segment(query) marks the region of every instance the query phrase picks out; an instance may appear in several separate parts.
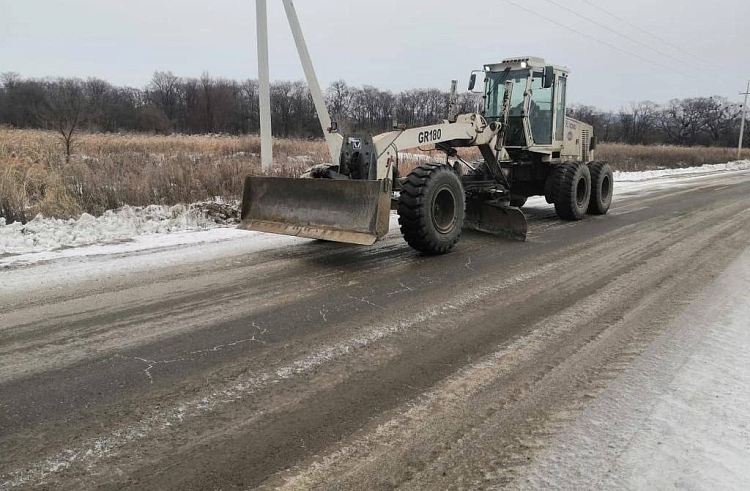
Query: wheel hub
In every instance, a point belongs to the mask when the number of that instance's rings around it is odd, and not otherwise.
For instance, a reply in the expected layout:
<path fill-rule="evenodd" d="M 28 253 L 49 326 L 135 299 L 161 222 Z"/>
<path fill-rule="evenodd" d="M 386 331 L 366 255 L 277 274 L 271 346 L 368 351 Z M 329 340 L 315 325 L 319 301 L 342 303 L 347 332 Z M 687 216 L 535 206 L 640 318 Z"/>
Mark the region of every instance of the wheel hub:
<path fill-rule="evenodd" d="M 610 181 L 609 176 L 605 176 L 602 182 L 601 189 L 601 196 L 602 200 L 606 202 L 608 200 L 610 193 Z"/>
<path fill-rule="evenodd" d="M 576 200 L 579 207 L 585 206 L 586 196 L 586 181 L 582 176 L 578 181 L 576 188 Z"/>
<path fill-rule="evenodd" d="M 456 202 L 455 196 L 449 187 L 445 186 L 438 190 L 433 201 L 432 212 L 432 222 L 436 229 L 441 233 L 449 233 L 453 228 L 457 219 Z"/>

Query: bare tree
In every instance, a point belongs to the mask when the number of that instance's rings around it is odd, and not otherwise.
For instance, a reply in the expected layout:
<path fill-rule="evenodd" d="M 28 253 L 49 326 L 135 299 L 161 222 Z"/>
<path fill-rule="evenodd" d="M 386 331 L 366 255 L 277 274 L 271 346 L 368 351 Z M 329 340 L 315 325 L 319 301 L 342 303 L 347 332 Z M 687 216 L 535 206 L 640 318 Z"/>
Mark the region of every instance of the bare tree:
<path fill-rule="evenodd" d="M 470 113 L 481 112 L 484 100 L 481 94 L 470 92 L 460 93 L 458 101 L 459 114 L 464 113 Z"/>
<path fill-rule="evenodd" d="M 0 74 L 0 123 L 8 123 L 15 126 L 19 123 L 18 110 L 19 104 L 15 103 L 17 88 L 22 81 L 20 75 L 15 72 L 4 72 Z"/>
<path fill-rule="evenodd" d="M 259 117 L 258 84 L 257 80 L 246 80 L 240 87 L 240 109 L 242 128 L 243 132 L 257 132 L 259 129 Z"/>
<path fill-rule="evenodd" d="M 292 136 L 292 128 L 295 122 L 293 120 L 293 111 L 292 96 L 294 89 L 292 82 L 277 82 L 271 85 L 270 94 L 272 112 L 271 116 L 273 121 L 273 130 L 274 134 L 284 137 L 288 137 Z"/>
<path fill-rule="evenodd" d="M 95 78 L 89 78 L 83 83 L 83 87 L 88 104 L 87 124 L 88 122 L 87 131 L 100 130 L 106 126 L 107 110 L 108 98 L 113 89 L 109 83 L 101 79 Z"/>
<path fill-rule="evenodd" d="M 700 105 L 699 101 L 692 99 L 681 100 L 673 99 L 657 114 L 656 121 L 658 126 L 668 138 L 669 143 L 680 145 L 690 144 L 694 143 L 696 137 L 702 126 L 702 121 L 699 109 Z"/>
<path fill-rule="evenodd" d="M 79 79 L 57 79 L 59 80 L 47 83 L 45 99 L 39 109 L 39 117 L 49 126 L 55 129 L 59 134 L 65 150 L 66 162 L 70 161 L 74 139 L 75 131 L 79 129 L 85 117 L 88 105 L 83 82 Z"/>
<path fill-rule="evenodd" d="M 200 80 L 200 84 L 204 117 L 203 118 L 203 132 L 214 133 L 213 114 L 213 91 L 214 83 L 207 71 L 203 73 Z"/>
<path fill-rule="evenodd" d="M 648 143 L 648 136 L 654 126 L 657 114 L 658 106 L 652 102 L 648 101 L 644 101 L 639 103 L 631 103 L 630 108 L 622 108 L 619 113 L 620 123 L 622 127 L 623 137 L 627 143 L 636 144 Z"/>
<path fill-rule="evenodd" d="M 179 100 L 180 78 L 176 76 L 170 71 L 156 71 L 153 76 L 152 80 L 147 89 L 152 102 L 158 106 L 171 121 L 176 117 L 178 101 Z"/>
<path fill-rule="evenodd" d="M 335 120 L 340 120 L 348 117 L 350 112 L 350 107 L 352 99 L 352 91 L 348 85 L 344 80 L 339 80 L 331 83 L 326 92 L 326 102 L 330 112 Z"/>
<path fill-rule="evenodd" d="M 147 104 L 140 107 L 138 114 L 138 125 L 142 130 L 155 133 L 168 134 L 170 123 L 166 116 L 160 108 L 152 104 Z"/>
<path fill-rule="evenodd" d="M 2 85 L 2 88 L 6 90 L 12 90 L 21 80 L 20 75 L 16 72 L 12 72 L 4 72 L 0 74 L 0 85 Z"/>
<path fill-rule="evenodd" d="M 711 142 L 716 145 L 724 145 L 728 146 L 733 144 L 736 135 L 734 132 L 738 124 L 738 120 L 741 114 L 741 105 L 730 103 L 726 98 L 716 96 L 708 98 L 705 105 L 703 117 L 705 130 L 708 134 Z"/>

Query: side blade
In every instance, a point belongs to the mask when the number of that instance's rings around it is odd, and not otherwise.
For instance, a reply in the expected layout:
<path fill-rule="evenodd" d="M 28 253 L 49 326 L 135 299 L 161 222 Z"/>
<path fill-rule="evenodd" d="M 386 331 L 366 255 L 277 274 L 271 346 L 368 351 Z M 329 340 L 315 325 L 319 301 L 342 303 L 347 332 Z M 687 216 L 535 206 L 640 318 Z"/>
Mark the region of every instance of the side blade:
<path fill-rule="evenodd" d="M 266 177 L 247 177 L 244 187 L 240 228 L 250 230 L 365 245 L 370 245 L 388 232 L 391 194 L 390 181 L 311 179 L 297 179 Z"/>
<path fill-rule="evenodd" d="M 489 201 L 467 201 L 466 216 L 464 222 L 464 227 L 475 230 L 500 236 L 514 240 L 526 241 L 528 227 L 526 219 L 523 213 L 517 208 L 505 206 Z"/>

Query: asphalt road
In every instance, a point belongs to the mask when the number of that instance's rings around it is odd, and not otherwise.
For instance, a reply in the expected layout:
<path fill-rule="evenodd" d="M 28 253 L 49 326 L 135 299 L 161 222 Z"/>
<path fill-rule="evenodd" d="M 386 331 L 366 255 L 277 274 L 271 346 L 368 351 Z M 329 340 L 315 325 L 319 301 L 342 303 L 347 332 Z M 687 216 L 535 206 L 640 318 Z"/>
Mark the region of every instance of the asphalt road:
<path fill-rule="evenodd" d="M 0 291 L 0 489 L 236 489 L 284 487 L 290 489 L 478 489 L 508 485 L 521 478 L 534 457 L 654 341 L 698 294 L 750 245 L 750 172 L 724 174 L 618 195 L 609 215 L 572 223 L 558 221 L 549 207 L 529 207 L 530 239 L 522 244 L 466 231 L 454 253 L 439 257 L 419 257 L 395 232 L 371 248 L 311 241 L 251 254 L 237 253 L 182 263 L 181 248 L 173 249 L 173 261 L 147 269 L 122 267 L 85 282 L 65 281 L 64 270 L 32 290 L 18 290 L 6 283 Z M 83 266 L 96 269 L 101 259 L 81 259 Z"/>

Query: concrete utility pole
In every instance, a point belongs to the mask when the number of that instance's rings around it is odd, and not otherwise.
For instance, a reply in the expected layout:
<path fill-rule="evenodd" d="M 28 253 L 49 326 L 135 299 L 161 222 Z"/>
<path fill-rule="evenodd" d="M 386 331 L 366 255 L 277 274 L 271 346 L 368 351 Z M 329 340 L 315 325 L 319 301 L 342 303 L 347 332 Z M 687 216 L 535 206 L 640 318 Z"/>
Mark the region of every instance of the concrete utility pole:
<path fill-rule="evenodd" d="M 257 47 L 258 53 L 259 104 L 260 118 L 261 148 L 261 167 L 263 171 L 269 170 L 273 161 L 271 116 L 270 105 L 270 86 L 267 21 L 267 15 L 266 0 L 256 0 Z"/>
<path fill-rule="evenodd" d="M 747 85 L 746 92 L 739 94 L 744 96 L 744 102 L 742 108 L 742 114 L 740 131 L 738 149 L 738 160 L 741 160 L 741 155 L 743 143 L 744 130 L 746 114 L 746 109 L 748 100 L 748 96 L 750 93 L 750 79 Z"/>
<path fill-rule="evenodd" d="M 331 162 L 335 163 L 339 161 L 342 140 L 340 136 L 333 131 L 332 124 L 324 99 L 301 28 L 299 20 L 292 0 L 283 0 L 283 3 L 299 56 L 308 85 L 309 90 L 317 113 L 320 124 L 323 130 L 331 158 Z"/>

